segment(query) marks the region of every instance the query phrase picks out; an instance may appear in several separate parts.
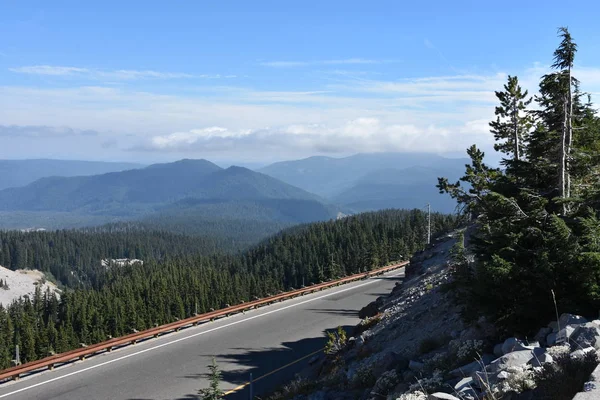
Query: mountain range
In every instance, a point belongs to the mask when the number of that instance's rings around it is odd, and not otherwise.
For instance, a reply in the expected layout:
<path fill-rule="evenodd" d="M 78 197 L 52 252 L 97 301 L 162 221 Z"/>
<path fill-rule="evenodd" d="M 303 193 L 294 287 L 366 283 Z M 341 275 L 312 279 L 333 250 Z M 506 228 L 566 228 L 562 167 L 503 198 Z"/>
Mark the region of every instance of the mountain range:
<path fill-rule="evenodd" d="M 426 153 L 365 153 L 342 158 L 320 157 L 312 157 L 300 160 L 280 162 L 270 165 L 259 170 L 261 172 L 303 189 L 321 196 L 329 201 L 355 212 L 392 208 L 422 208 L 428 203 L 437 211 L 449 213 L 455 210 L 455 202 L 447 196 L 441 196 L 436 188 L 437 178 L 441 176 L 447 177 L 451 180 L 457 180 L 464 172 L 464 167 L 469 159 L 453 159 Z"/>
<path fill-rule="evenodd" d="M 453 200 L 439 194 L 435 187 L 438 175 L 457 179 L 464 169 L 465 159 L 450 159 L 430 154 L 383 153 L 379 154 L 360 154 L 344 158 L 317 157 L 276 163 L 256 171 L 241 167 L 222 168 L 207 160 L 185 160 L 142 167 L 136 165 L 107 163 L 93 167 L 119 171 L 85 175 L 92 172 L 92 163 L 79 176 L 53 176 L 57 171 L 73 175 L 77 161 L 56 161 L 46 176 L 24 185 L 0 190 L 0 228 L 24 228 L 33 226 L 51 228 L 91 225 L 129 220 L 180 231 L 209 234 L 217 231 L 223 234 L 245 232 L 250 236 L 262 236 L 293 224 L 331 219 L 345 214 L 389 208 L 422 208 L 429 202 L 435 211 L 452 212 L 455 206 Z M 21 161 L 24 171 L 34 170 L 25 161 Z M 32 166 L 39 166 L 40 160 L 31 160 Z M 138 167 L 119 170 L 128 166 Z"/>
<path fill-rule="evenodd" d="M 0 160 L 0 190 L 11 187 L 17 187 L 26 185 L 44 177 L 55 176 L 69 177 L 70 176 L 86 176 L 126 170 L 140 167 L 142 165 L 133 163 L 109 162 L 79 161 L 69 160 L 37 159 L 30 159 L 28 160 Z"/>

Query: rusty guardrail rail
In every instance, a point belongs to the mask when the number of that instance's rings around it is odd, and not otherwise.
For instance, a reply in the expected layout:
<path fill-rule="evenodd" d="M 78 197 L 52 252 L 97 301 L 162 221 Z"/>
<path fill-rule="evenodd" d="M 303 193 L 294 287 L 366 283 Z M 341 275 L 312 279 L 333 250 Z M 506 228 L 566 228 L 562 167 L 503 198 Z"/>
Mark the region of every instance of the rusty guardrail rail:
<path fill-rule="evenodd" d="M 44 358 L 0 371 L 0 383 L 10 379 L 17 379 L 24 374 L 45 368 L 54 369 L 55 365 L 71 362 L 78 359 L 82 360 L 89 356 L 105 351 L 110 352 L 115 348 L 130 344 L 134 344 L 142 340 L 157 337 L 161 334 L 179 330 L 184 327 L 194 325 L 220 317 L 227 316 L 233 313 L 249 310 L 260 306 L 314 292 L 353 281 L 366 278 L 406 266 L 410 262 L 407 261 L 363 273 L 354 274 L 343 278 L 313 285 L 241 304 L 209 312 L 138 332 L 115 338 L 82 348 L 76 349 Z"/>

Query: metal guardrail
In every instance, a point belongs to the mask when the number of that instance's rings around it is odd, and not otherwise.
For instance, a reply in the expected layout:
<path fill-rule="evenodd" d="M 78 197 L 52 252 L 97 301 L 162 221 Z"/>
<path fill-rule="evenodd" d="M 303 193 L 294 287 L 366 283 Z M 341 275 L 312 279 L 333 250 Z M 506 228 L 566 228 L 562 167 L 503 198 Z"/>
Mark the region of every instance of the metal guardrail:
<path fill-rule="evenodd" d="M 52 370 L 58 364 L 62 364 L 77 360 L 82 360 L 89 356 L 105 351 L 110 352 L 116 347 L 132 344 L 142 340 L 157 337 L 161 334 L 179 330 L 184 327 L 194 325 L 220 317 L 227 316 L 233 313 L 244 311 L 275 302 L 284 300 L 336 286 L 346 283 L 379 275 L 392 270 L 406 266 L 410 262 L 406 261 L 393 265 L 384 267 L 364 273 L 359 273 L 342 278 L 279 294 L 194 316 L 181 320 L 109 340 L 85 347 L 58 354 L 0 371 L 0 382 L 11 379 L 17 380 L 21 375 L 45 368 Z"/>

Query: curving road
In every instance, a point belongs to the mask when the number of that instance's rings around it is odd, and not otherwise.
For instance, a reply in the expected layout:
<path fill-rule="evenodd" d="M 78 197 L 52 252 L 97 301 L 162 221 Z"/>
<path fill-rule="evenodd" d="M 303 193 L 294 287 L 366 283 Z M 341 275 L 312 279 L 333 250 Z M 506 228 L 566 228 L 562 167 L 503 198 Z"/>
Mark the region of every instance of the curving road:
<path fill-rule="evenodd" d="M 222 389 L 231 390 L 248 381 L 251 372 L 255 380 L 254 393 L 259 394 L 272 389 L 306 366 L 311 357 L 305 357 L 321 349 L 325 345 L 324 332 L 339 326 L 351 327 L 358 323 L 358 310 L 380 295 L 388 294 L 398 280 L 403 278 L 404 268 L 385 275 L 337 287 L 268 306 L 152 339 L 108 353 L 99 354 L 88 359 L 25 377 L 18 381 L 0 385 L 0 399 L 23 400 L 166 400 L 196 399 L 197 390 L 208 385 L 204 374 L 214 355 L 223 373 Z M 248 399 L 250 389 L 246 387 L 227 396 L 227 399 Z"/>

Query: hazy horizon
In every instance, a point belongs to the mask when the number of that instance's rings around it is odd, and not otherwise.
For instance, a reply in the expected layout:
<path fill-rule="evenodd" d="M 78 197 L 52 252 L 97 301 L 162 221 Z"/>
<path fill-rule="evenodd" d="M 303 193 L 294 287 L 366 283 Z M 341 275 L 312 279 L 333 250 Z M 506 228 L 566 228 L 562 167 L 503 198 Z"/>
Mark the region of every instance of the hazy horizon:
<path fill-rule="evenodd" d="M 462 154 L 473 142 L 491 154 L 493 137 L 488 131 L 497 101 L 493 91 L 502 90 L 507 75 L 517 75 L 523 87 L 535 95 L 539 77 L 550 70 L 558 26 L 568 26 L 579 47 L 573 75 L 581 80 L 583 92 L 600 93 L 600 32 L 589 29 L 600 10 L 600 4 L 592 3 L 565 13 L 545 1 L 543 7 L 520 3 L 401 3 L 386 0 L 375 5 L 356 1 L 293 4 L 265 1 L 231 4 L 192 3 L 175 8 L 159 3 L 109 1 L 97 4 L 73 3 L 67 7 L 41 2 L 8 2 L 0 18 L 0 36 L 11 39 L 0 43 L 0 159 L 48 158 L 149 163 L 188 158 L 204 158 L 224 163 L 268 163 L 317 155 L 338 156 L 361 152 L 396 151 Z M 535 46 L 514 46 L 525 39 Z"/>

